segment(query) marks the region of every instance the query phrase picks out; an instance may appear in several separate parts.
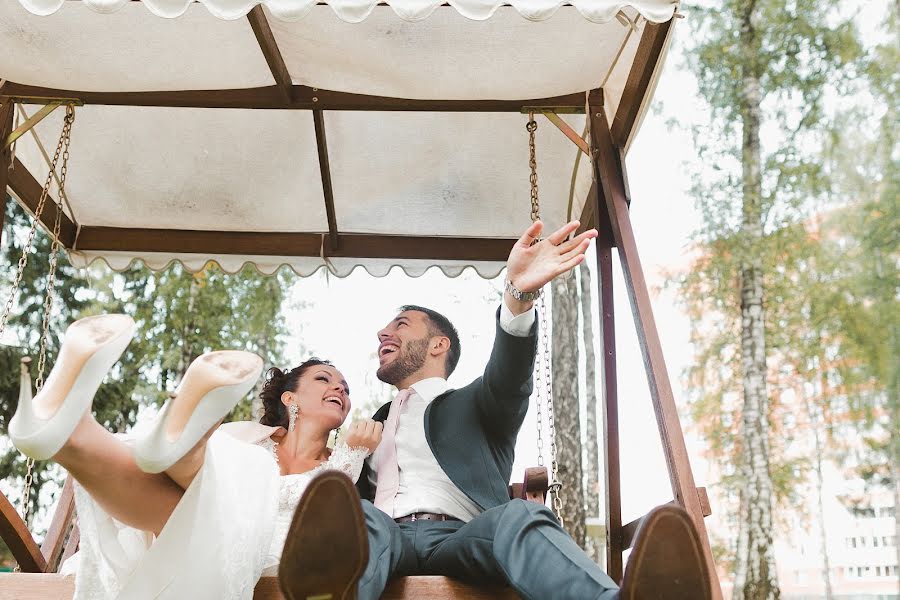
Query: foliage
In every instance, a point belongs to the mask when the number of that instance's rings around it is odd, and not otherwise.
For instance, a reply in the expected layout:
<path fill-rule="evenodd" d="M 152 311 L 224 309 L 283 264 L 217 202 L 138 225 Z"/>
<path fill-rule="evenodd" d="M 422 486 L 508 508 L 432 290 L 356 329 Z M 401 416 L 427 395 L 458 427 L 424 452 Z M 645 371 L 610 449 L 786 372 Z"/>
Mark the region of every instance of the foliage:
<path fill-rule="evenodd" d="M 711 119 L 694 130 L 701 168 L 695 169 L 693 190 L 703 223 L 695 237 L 698 252 L 688 273 L 677 282 L 694 325 L 692 337 L 698 356 L 688 375 L 693 393 L 692 411 L 723 470 L 722 486 L 732 489 L 732 511 L 740 507 L 739 542 L 735 557 L 736 595 L 747 598 L 777 598 L 779 594 L 766 532 L 758 531 L 771 523 L 768 495 L 755 492 L 761 481 L 771 488 L 775 503 L 789 501 L 807 465 L 790 451 L 796 421 L 782 375 L 786 357 L 796 353 L 796 335 L 813 306 L 797 306 L 799 268 L 810 265 L 817 244 L 805 231 L 809 216 L 829 200 L 833 183 L 821 150 L 831 135 L 837 98 L 857 91 L 861 51 L 851 19 L 840 19 L 842 2 L 801 0 L 787 4 L 770 0 L 730 0 L 695 13 L 695 43 L 689 59 Z M 753 382 L 754 370 L 762 375 L 760 384 Z M 754 329 L 754 319 L 761 319 L 761 330 Z M 747 501 L 767 504 L 749 507 Z"/>
<path fill-rule="evenodd" d="M 231 276 L 211 263 L 195 275 L 176 265 L 156 274 L 143 267 L 133 267 L 118 275 L 104 268 L 74 269 L 61 255 L 56 279 L 54 308 L 48 339 L 47 372 L 52 365 L 66 324 L 89 314 L 121 312 L 134 316 L 139 332 L 94 398 L 93 413 L 99 422 L 113 431 L 124 431 L 134 424 L 141 407 L 162 402 L 169 391 L 173 391 L 189 362 L 205 351 L 216 349 L 241 349 L 258 352 L 269 365 L 280 357 L 284 324 L 280 309 L 288 279 L 284 273 L 266 277 L 249 268 Z M 19 384 L 19 359 L 26 354 L 36 359 L 50 240 L 39 229 L 5 338 L 15 340 L 14 345 L 0 346 L 0 430 L 5 431 L 17 403 Z M 13 273 L 30 219 L 12 200 L 8 201 L 3 264 L 4 272 Z M 0 444 L 0 478 L 12 485 L 24 477 L 25 459 L 12 447 Z M 45 483 L 63 476 L 48 460 L 35 465 L 35 490 L 31 497 L 34 516 L 40 501 L 53 502 L 39 494 Z M 232 419 L 251 418 L 251 403 L 247 400 L 235 409 Z"/>

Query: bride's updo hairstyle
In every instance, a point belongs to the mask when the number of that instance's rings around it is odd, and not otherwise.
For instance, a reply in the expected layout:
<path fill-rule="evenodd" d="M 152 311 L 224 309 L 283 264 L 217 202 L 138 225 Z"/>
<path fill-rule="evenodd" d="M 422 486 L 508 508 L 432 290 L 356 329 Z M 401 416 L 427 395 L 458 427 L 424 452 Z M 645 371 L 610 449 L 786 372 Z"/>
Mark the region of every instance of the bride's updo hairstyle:
<path fill-rule="evenodd" d="M 282 370 L 276 367 L 269 369 L 266 374 L 266 380 L 260 395 L 264 409 L 264 414 L 260 420 L 261 424 L 268 426 L 275 426 L 288 427 L 288 415 L 287 408 L 281 400 L 281 396 L 285 391 L 296 392 L 300 378 L 309 369 L 315 366 L 322 365 L 333 366 L 330 361 L 311 358 L 293 369 L 287 370 Z"/>

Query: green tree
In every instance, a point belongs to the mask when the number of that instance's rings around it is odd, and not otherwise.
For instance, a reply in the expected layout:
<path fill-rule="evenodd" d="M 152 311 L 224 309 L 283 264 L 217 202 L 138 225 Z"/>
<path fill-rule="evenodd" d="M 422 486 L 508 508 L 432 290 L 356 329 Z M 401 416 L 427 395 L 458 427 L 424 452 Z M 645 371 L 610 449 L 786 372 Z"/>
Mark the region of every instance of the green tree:
<path fill-rule="evenodd" d="M 51 240 L 39 229 L 22 278 L 16 303 L 10 317 L 5 337 L 14 344 L 0 346 L 0 363 L 3 367 L 0 377 L 0 431 L 5 431 L 18 402 L 20 359 L 25 356 L 32 357 L 31 374 L 33 380 L 38 377 L 37 362 L 47 286 L 47 277 Z M 102 307 L 91 299 L 90 281 L 70 265 L 61 254 L 53 288 L 53 309 L 50 316 L 47 341 L 46 377 L 57 353 L 60 339 L 68 323 L 77 318 L 100 311 L 112 312 L 118 309 L 114 303 Z M 137 374 L 126 366 L 135 359 L 128 354 L 114 376 L 98 390 L 94 405 L 98 421 L 116 431 L 133 423 L 137 411 L 130 406 L 129 397 L 137 382 Z M 7 217 L 3 239 L 6 243 L 2 258 L 4 272 L 11 274 L 7 284 L 3 286 L 5 295 L 9 293 L 13 275 L 23 247 L 24 234 L 30 223 L 30 217 L 9 198 L 5 209 Z M 11 446 L 0 455 L 0 477 L 9 482 L 23 480 L 25 473 L 26 459 Z M 35 463 L 30 515 L 35 515 L 44 485 L 59 474 L 50 461 Z"/>
<path fill-rule="evenodd" d="M 828 188 L 817 149 L 828 124 L 824 100 L 828 90 L 845 90 L 860 50 L 851 23 L 837 19 L 839 2 L 804 0 L 788 4 L 771 0 L 726 0 L 714 8 L 698 11 L 695 26 L 696 44 L 689 59 L 698 80 L 701 96 L 710 107 L 710 120 L 697 135 L 700 163 L 711 166 L 696 172 L 694 191 L 704 224 L 696 237 L 704 252 L 681 287 L 689 305 L 713 307 L 723 319 L 719 334 L 694 336 L 699 350 L 698 369 L 706 370 L 724 394 L 714 398 L 707 389 L 697 395 L 694 410 L 724 408 L 718 423 L 728 439 L 713 441 L 737 457 L 736 469 L 728 475 L 738 491 L 738 535 L 734 562 L 735 598 L 772 599 L 780 597 L 772 546 L 773 508 L 780 465 L 773 464 L 771 447 L 773 399 L 767 386 L 770 326 L 768 293 L 781 276 L 777 268 L 779 243 L 786 226 L 801 220 L 811 203 L 822 198 Z"/>
<path fill-rule="evenodd" d="M 178 263 L 161 272 L 153 272 L 143 267 L 133 268 L 123 274 L 124 284 L 123 299 L 135 319 L 141 334 L 135 345 L 142 357 L 140 369 L 144 377 L 141 393 L 144 401 L 159 404 L 174 390 L 190 363 L 202 353 L 222 349 L 246 350 L 260 354 L 266 365 L 280 364 L 283 345 L 284 320 L 281 311 L 285 288 L 289 282 L 289 277 L 281 272 L 271 276 L 262 275 L 249 265 L 236 274 L 228 274 L 211 261 L 200 272 L 192 273 Z M 237 407 L 230 418 L 236 419 L 252 419 L 253 404 L 249 397 Z"/>
<path fill-rule="evenodd" d="M 227 274 L 212 263 L 198 273 L 192 274 L 179 264 L 159 273 L 137 266 L 119 275 L 104 268 L 73 269 L 61 255 L 54 288 L 54 305 L 49 328 L 46 372 L 52 367 L 65 327 L 73 320 L 91 314 L 122 312 L 134 316 L 139 332 L 94 398 L 93 411 L 98 421 L 112 431 L 123 431 L 134 424 L 141 405 L 159 403 L 174 389 L 190 362 L 202 353 L 216 349 L 242 349 L 260 353 L 268 365 L 279 361 L 283 345 L 284 321 L 280 311 L 285 289 L 292 279 L 283 273 L 265 277 L 249 266 L 236 274 Z M 16 341 L 11 345 L 0 346 L 0 430 L 5 431 L 18 403 L 19 361 L 24 356 L 37 357 L 42 318 L 50 240 L 39 230 L 22 279 L 19 294 L 5 337 Z M 3 239 L 7 243 L 2 257 L 5 272 L 12 273 L 23 248 L 20 234 L 28 228 L 30 219 L 10 198 L 7 203 L 7 217 Z M 36 462 L 30 516 L 41 506 L 54 503 L 40 492 L 49 481 L 59 484 L 64 474 L 49 461 Z M 13 448 L 4 446 L 0 458 L 0 477 L 12 486 L 24 479 L 26 459 Z M 248 399 L 233 411 L 231 419 L 252 418 L 252 404 Z M 3 286 L 8 293 L 11 281 Z"/>
<path fill-rule="evenodd" d="M 897 151 L 896 126 L 900 93 L 896 69 L 900 56 L 900 4 L 893 2 L 883 23 L 885 40 L 871 51 L 865 72 L 871 101 L 848 111 L 842 124 L 843 135 L 834 137 L 831 153 L 838 193 L 852 204 L 834 218 L 833 253 L 841 258 L 843 285 L 837 288 L 841 299 L 842 337 L 841 354 L 856 366 L 858 375 L 868 384 L 851 397 L 854 407 L 868 428 L 867 451 L 857 457 L 861 474 L 870 484 L 892 489 L 895 511 L 895 532 L 900 540 L 900 438 L 900 378 L 896 363 L 900 350 L 900 306 L 897 302 L 900 258 L 900 162 Z M 859 127 L 860 123 L 872 124 L 872 127 Z M 897 559 L 900 565 L 900 548 L 898 544 Z"/>

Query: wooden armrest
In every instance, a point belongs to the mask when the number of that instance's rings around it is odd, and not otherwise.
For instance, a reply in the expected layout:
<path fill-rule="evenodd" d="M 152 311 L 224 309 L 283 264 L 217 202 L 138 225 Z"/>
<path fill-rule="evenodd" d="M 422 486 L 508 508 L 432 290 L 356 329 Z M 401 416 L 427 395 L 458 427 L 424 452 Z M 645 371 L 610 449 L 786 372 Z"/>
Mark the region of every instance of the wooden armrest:
<path fill-rule="evenodd" d="M 622 526 L 622 546 L 623 550 L 632 547 L 636 533 L 646 514 Z M 698 487 L 697 489 L 702 516 L 707 517 L 711 515 L 712 511 L 707 492 L 706 487 Z M 675 499 L 667 504 L 676 504 Z"/>
<path fill-rule="evenodd" d="M 4 494 L 0 493 L 0 536 L 9 548 L 14 558 L 20 566 L 21 571 L 28 573 L 44 573 L 47 568 L 47 562 L 39 547 L 25 524 L 18 513 Z"/>
<path fill-rule="evenodd" d="M 57 502 L 57 506 L 46 536 L 41 546 L 41 551 L 47 563 L 46 571 L 56 572 L 62 560 L 68 535 L 73 526 L 75 513 L 74 484 L 73 478 L 69 475 L 66 479 Z"/>
<path fill-rule="evenodd" d="M 542 504 L 545 504 L 547 492 L 549 488 L 549 481 L 548 472 L 546 467 L 531 467 L 525 469 L 524 480 L 522 483 L 514 483 L 509 486 L 509 494 L 511 499 L 520 499 L 532 501 Z"/>

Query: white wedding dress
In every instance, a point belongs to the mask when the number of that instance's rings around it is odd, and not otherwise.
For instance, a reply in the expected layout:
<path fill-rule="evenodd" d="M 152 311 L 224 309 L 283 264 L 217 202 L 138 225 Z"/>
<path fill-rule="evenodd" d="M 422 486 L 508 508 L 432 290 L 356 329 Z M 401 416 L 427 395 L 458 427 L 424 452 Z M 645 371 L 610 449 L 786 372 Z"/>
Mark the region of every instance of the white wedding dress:
<path fill-rule="evenodd" d="M 284 542 L 295 509 L 311 478 L 325 470 L 338 470 L 357 481 L 368 451 L 364 448 L 350 448 L 339 442 L 328 461 L 306 473 L 281 476 L 274 450 L 276 445 L 269 436 L 277 429 L 253 423 L 237 423 L 224 426 L 213 434 L 208 443 L 204 466 L 184 494 L 159 536 L 129 527 L 113 519 L 79 486 L 75 486 L 76 509 L 80 531 L 80 551 L 64 565 L 63 573 L 76 575 L 74 600 L 114 599 L 221 600 L 251 600 L 256 582 L 264 574 L 276 574 Z M 240 433 L 226 433 L 230 425 Z"/>

